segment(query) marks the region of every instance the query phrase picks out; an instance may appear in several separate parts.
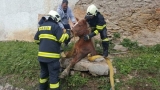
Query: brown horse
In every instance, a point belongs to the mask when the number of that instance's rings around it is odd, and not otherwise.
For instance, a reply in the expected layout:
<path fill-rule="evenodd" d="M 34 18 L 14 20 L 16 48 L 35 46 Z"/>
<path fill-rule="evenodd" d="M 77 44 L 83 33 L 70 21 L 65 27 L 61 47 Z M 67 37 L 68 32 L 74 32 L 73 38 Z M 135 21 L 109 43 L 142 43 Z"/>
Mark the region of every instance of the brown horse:
<path fill-rule="evenodd" d="M 86 20 L 82 19 L 83 20 L 78 21 L 73 27 L 71 31 L 73 35 L 78 36 L 79 38 L 79 39 L 75 44 L 73 48 L 73 50 L 72 54 L 73 58 L 67 68 L 61 73 L 60 78 L 63 78 L 68 75 L 71 67 L 72 67 L 79 61 L 83 58 L 87 56 L 88 54 L 88 59 L 89 61 L 93 61 L 97 58 L 102 57 L 104 56 L 96 55 L 96 52 L 93 44 L 91 39 L 86 41 L 84 39 L 84 35 L 89 34 L 89 30 L 88 29 Z M 114 81 L 113 74 L 114 76 L 113 68 L 112 64 L 109 58 L 106 57 L 105 59 L 110 69 L 110 75 L 111 89 L 114 90 L 115 90 L 114 85 Z"/>
<path fill-rule="evenodd" d="M 61 73 L 60 78 L 63 78 L 69 74 L 69 71 L 71 67 L 72 67 L 79 61 L 83 58 L 85 57 L 90 53 L 92 55 L 96 55 L 96 52 L 93 44 L 91 39 L 86 41 L 84 39 L 84 35 L 89 34 L 89 29 L 88 31 L 87 23 L 85 19 L 81 19 L 83 20 L 78 21 L 73 27 L 71 31 L 73 35 L 78 36 L 79 38 L 79 39 L 75 44 L 73 50 L 73 58 L 70 63 L 68 67 Z"/>

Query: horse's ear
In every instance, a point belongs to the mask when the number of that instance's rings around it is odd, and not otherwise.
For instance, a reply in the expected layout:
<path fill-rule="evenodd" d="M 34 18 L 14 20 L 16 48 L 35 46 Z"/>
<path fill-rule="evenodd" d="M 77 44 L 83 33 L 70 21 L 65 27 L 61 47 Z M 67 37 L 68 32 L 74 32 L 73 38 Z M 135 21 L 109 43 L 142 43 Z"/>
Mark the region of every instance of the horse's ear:
<path fill-rule="evenodd" d="M 75 17 L 78 23 L 79 19 L 76 17 Z"/>

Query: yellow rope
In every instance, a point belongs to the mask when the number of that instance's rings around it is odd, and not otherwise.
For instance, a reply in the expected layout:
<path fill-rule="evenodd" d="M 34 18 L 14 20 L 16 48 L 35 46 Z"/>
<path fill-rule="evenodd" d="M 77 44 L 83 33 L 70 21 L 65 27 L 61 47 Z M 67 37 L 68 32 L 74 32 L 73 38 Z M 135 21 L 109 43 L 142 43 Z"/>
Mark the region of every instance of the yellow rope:
<path fill-rule="evenodd" d="M 109 58 L 105 58 L 106 60 L 107 65 L 108 64 L 110 71 L 110 77 L 111 89 L 114 90 L 115 90 L 114 83 L 114 76 L 113 78 L 114 75 L 113 66 Z"/>
<path fill-rule="evenodd" d="M 113 78 L 114 74 L 113 67 L 111 62 L 109 58 L 105 58 L 107 64 L 108 64 L 110 71 L 110 77 L 111 89 L 114 90 L 115 90 L 114 83 L 114 76 Z M 98 58 L 102 58 L 104 56 L 98 55 L 91 56 L 89 53 L 87 57 L 87 58 L 89 61 L 93 61 L 97 59 Z"/>

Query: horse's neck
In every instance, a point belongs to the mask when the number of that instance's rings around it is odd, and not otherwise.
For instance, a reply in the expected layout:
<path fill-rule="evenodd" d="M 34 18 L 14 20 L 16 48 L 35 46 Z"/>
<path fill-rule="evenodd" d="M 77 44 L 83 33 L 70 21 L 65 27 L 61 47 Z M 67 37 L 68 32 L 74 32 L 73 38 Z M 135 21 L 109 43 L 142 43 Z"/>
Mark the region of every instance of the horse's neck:
<path fill-rule="evenodd" d="M 84 36 L 89 34 L 89 31 L 87 27 L 86 27 L 81 30 L 85 30 L 84 31 L 83 35 L 79 36 L 79 38 L 84 38 Z"/>
<path fill-rule="evenodd" d="M 91 42 L 91 39 L 90 39 L 86 41 L 84 40 L 84 36 L 79 37 L 79 40 L 77 41 L 82 42 L 86 42 L 84 43 L 88 42 Z"/>

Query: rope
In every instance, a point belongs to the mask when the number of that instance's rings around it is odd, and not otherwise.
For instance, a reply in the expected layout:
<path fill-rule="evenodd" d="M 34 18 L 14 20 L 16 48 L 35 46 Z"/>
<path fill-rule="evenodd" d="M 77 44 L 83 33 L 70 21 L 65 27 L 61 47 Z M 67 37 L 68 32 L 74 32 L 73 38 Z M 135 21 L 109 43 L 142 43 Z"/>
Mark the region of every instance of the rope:
<path fill-rule="evenodd" d="M 113 66 L 109 58 L 105 58 L 106 62 L 109 67 L 110 74 L 109 72 L 110 76 L 109 74 L 110 78 L 111 89 L 109 90 L 115 90 L 115 89 L 114 85 L 115 87 L 114 82 L 114 75 Z M 87 59 L 90 61 L 94 61 L 98 58 L 102 58 L 104 56 L 98 55 L 91 56 L 89 53 Z"/>

